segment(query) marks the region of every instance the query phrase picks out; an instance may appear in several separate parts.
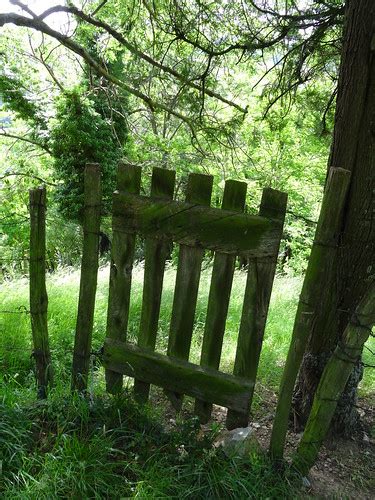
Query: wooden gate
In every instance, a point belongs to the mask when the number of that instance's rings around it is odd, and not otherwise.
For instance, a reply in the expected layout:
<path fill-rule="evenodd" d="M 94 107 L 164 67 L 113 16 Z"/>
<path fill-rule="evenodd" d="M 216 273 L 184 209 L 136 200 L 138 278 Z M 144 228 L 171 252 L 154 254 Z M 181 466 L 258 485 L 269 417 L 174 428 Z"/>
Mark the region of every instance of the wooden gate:
<path fill-rule="evenodd" d="M 209 420 L 214 403 L 228 408 L 227 428 L 247 426 L 260 354 L 286 208 L 287 194 L 271 189 L 264 189 L 258 217 L 244 213 L 247 183 L 226 180 L 221 210 L 210 206 L 213 176 L 191 173 L 188 179 L 185 202 L 174 201 L 175 171 L 153 168 L 150 197 L 140 195 L 141 169 L 135 166 L 119 165 L 118 184 L 113 200 L 113 234 L 107 328 L 107 333 L 103 351 L 103 363 L 106 369 L 107 390 L 113 394 L 121 390 L 123 374 L 135 378 L 134 390 L 137 398 L 142 401 L 148 400 L 150 384 L 163 387 L 176 408 L 180 408 L 184 393 L 195 398 L 195 412 L 204 423 Z M 232 283 L 237 255 L 248 258 L 248 272 L 233 375 L 218 371 L 220 360 Z M 179 255 L 169 335 L 167 356 L 155 351 L 165 263 L 173 243 L 179 244 Z M 189 357 L 202 261 L 205 249 L 215 252 L 201 355 L 200 366 L 189 362 Z M 137 345 L 128 343 L 126 338 L 136 234 L 145 238 L 145 267 L 142 309 Z"/>

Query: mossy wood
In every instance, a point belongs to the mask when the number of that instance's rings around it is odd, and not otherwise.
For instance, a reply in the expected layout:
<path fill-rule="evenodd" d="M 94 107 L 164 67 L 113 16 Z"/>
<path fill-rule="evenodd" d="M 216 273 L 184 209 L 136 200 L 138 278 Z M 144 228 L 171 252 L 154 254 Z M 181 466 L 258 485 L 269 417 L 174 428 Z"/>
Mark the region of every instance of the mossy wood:
<path fill-rule="evenodd" d="M 171 240 L 178 243 L 236 255 L 243 252 L 251 256 L 257 256 L 274 255 L 278 244 L 278 236 L 280 228 L 280 222 L 276 219 L 240 214 L 234 211 L 211 208 L 186 202 L 153 200 L 147 197 L 131 195 L 123 192 L 116 192 L 114 196 L 113 209 L 113 226 L 115 230 L 130 233 L 138 233 L 143 236 Z"/>
<path fill-rule="evenodd" d="M 113 339 L 126 341 L 130 299 L 131 283 L 135 244 L 135 234 L 129 234 L 117 231 L 113 227 L 113 234 L 110 275 L 108 308 L 107 319 L 107 337 Z M 141 174 L 141 167 L 120 163 L 118 170 L 117 189 L 126 192 L 134 194 L 138 194 L 140 190 Z M 121 374 L 107 369 L 105 374 L 107 391 L 114 394 L 119 392 L 122 388 L 122 384 L 123 378 Z"/>
<path fill-rule="evenodd" d="M 44 187 L 29 190 L 30 230 L 30 308 L 31 326 L 33 342 L 33 355 L 36 365 L 36 377 L 38 389 L 38 398 L 45 398 L 48 385 L 52 383 L 53 377 L 49 344 L 47 319 L 48 299 L 46 288 L 46 274 L 45 257 L 46 235 L 45 223 L 46 219 L 46 189 Z"/>
<path fill-rule="evenodd" d="M 154 170 L 150 197 L 140 196 L 140 169 L 124 164 L 120 168 L 118 188 L 114 194 L 113 215 L 113 237 L 107 332 L 103 353 L 103 363 L 106 369 L 107 391 L 114 393 L 121 389 L 123 373 L 135 378 L 135 394 L 142 402 L 148 398 L 150 384 L 161 385 L 179 410 L 184 393 L 197 398 L 196 412 L 208 419 L 213 402 L 230 408 L 234 416 L 242 421 L 248 418 L 275 266 L 284 220 L 286 195 L 273 190 L 265 190 L 260 216 L 241 215 L 245 203 L 246 183 L 226 181 L 222 210 L 209 207 L 213 180 L 211 176 L 193 174 L 189 176 L 185 202 L 172 201 L 174 173 L 158 169 Z M 235 372 L 236 376 L 218 372 L 236 257 L 239 253 L 253 259 L 249 272 L 247 297 L 245 301 Z M 216 251 L 200 366 L 188 363 L 202 261 L 205 249 Z M 156 341 L 165 261 L 171 240 L 180 245 L 167 355 L 154 353 Z M 136 233 L 146 238 L 146 256 L 143 301 L 138 346 L 132 346 L 126 343 L 132 268 Z M 248 318 L 256 314 L 262 316 L 256 321 Z M 261 293 L 261 297 L 255 300 L 253 294 Z"/>
<path fill-rule="evenodd" d="M 204 249 L 184 245 L 180 245 L 179 252 L 173 303 L 167 354 L 188 361 L 190 350 L 198 292 L 201 270 L 201 266 L 204 253 Z M 213 180 L 213 176 L 193 173 L 189 175 L 186 196 L 186 202 L 204 206 L 210 206 Z M 182 395 L 177 393 L 167 393 L 176 410 L 180 410 L 182 403 Z"/>
<path fill-rule="evenodd" d="M 330 424 L 336 409 L 338 401 L 343 391 L 354 366 L 360 358 L 365 343 L 369 337 L 375 322 L 375 282 L 373 282 L 367 293 L 358 306 L 344 332 L 343 338 L 336 348 L 332 356 L 328 362 L 323 373 L 316 392 L 311 410 L 293 465 L 302 475 L 306 475 L 316 460 L 322 443 L 329 429 Z"/>
<path fill-rule="evenodd" d="M 99 164 L 87 164 L 85 168 L 84 177 L 84 210 L 83 233 L 83 248 L 81 268 L 80 285 L 78 308 L 73 356 L 72 377 L 72 389 L 80 391 L 85 391 L 87 387 L 91 350 L 92 335 L 93 327 L 99 253 L 99 239 L 101 212 L 101 174 Z"/>
<path fill-rule="evenodd" d="M 163 387 L 169 391 L 186 394 L 194 397 L 198 397 L 211 402 L 240 411 L 244 411 L 248 403 L 251 387 L 251 383 L 245 379 L 222 373 L 215 370 L 202 367 L 189 362 L 157 353 L 149 349 L 143 349 L 131 344 L 106 338 L 104 348 L 103 361 L 104 365 L 114 371 Z"/>
<path fill-rule="evenodd" d="M 150 238 L 146 238 L 145 243 L 145 261 L 143 291 L 142 308 L 138 341 L 139 347 L 146 347 L 154 350 L 155 348 L 158 326 L 164 273 L 166 260 L 171 249 L 171 242 Z M 158 168 L 154 168 L 152 174 L 150 194 L 153 199 L 162 199 L 164 200 L 173 199 L 175 180 L 175 171 Z M 150 385 L 140 380 L 136 379 L 134 382 L 134 393 L 138 401 L 143 402 L 147 401 L 149 395 Z"/>
<path fill-rule="evenodd" d="M 200 364 L 203 366 L 218 369 L 220 362 L 223 341 L 234 272 L 236 259 L 236 255 L 229 255 L 216 252 L 214 260 L 208 303 L 206 320 L 202 346 Z M 245 206 L 247 183 L 229 180 L 226 181 L 222 203 L 222 209 L 243 212 Z M 211 416 L 212 408 L 211 402 L 202 400 L 196 400 L 195 405 L 195 412 L 199 417 L 202 423 L 208 422 Z"/>
<path fill-rule="evenodd" d="M 254 388 L 256 379 L 266 323 L 277 261 L 277 256 L 251 259 L 248 263 L 247 279 L 240 326 L 234 369 L 234 375 L 244 377 L 252 382 Z M 272 217 L 277 219 L 281 222 L 279 236 L 281 240 L 287 201 L 287 194 L 268 188 L 263 191 L 259 215 L 265 217 Z M 252 402 L 253 392 L 252 390 L 247 411 L 240 413 L 233 410 L 228 410 L 226 426 L 230 429 L 247 426 Z"/>
<path fill-rule="evenodd" d="M 344 169 L 332 167 L 329 172 L 317 229 L 304 281 L 294 325 L 292 338 L 280 386 L 278 401 L 273 427 L 270 446 L 270 452 L 273 458 L 278 460 L 282 458 L 288 426 L 289 418 L 294 387 L 297 376 L 303 357 L 311 328 L 315 320 L 315 311 L 317 311 L 322 300 L 333 300 L 315 285 L 325 280 L 330 284 L 332 276 L 335 276 L 335 266 L 339 243 L 342 215 L 344 209 L 350 178 L 350 172 Z M 337 307 L 333 302 L 332 307 Z"/>

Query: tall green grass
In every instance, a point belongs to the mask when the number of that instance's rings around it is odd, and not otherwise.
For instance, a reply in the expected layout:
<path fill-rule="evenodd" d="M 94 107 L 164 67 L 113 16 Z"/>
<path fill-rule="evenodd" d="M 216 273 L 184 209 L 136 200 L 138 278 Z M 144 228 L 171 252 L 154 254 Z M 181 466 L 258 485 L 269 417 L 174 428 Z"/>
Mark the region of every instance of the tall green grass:
<path fill-rule="evenodd" d="M 138 407 L 126 393 L 120 398 L 110 398 L 105 394 L 102 369 L 93 360 L 90 387 L 92 398 L 85 399 L 70 394 L 69 386 L 80 273 L 67 271 L 48 277 L 49 311 L 49 330 L 56 381 L 47 401 L 36 402 L 29 317 L 24 311 L 28 309 L 28 281 L 24 279 L 2 284 L 0 294 L 0 375 L 0 453 L 2 464 L 0 479 L 0 497 L 7 499 L 38 499 L 70 498 L 74 499 L 125 498 L 290 498 L 301 493 L 293 478 L 277 474 L 265 457 L 227 458 L 222 451 L 211 446 L 219 427 L 213 425 L 211 430 L 203 436 L 195 419 L 182 420 L 167 433 L 161 407 Z M 260 364 L 254 411 L 261 411 L 263 398 L 277 390 L 291 334 L 301 281 L 297 278 L 276 278 Z M 225 371 L 232 371 L 246 277 L 245 273 L 236 271 L 226 329 L 221 368 Z M 101 268 L 99 274 L 93 341 L 93 350 L 99 349 L 104 339 L 108 289 L 108 268 Z M 162 301 L 157 348 L 161 353 L 166 351 L 175 277 L 175 269 L 167 268 Z M 192 345 L 191 360 L 198 362 L 204 326 L 211 269 L 203 270 Z M 129 339 L 136 339 L 141 309 L 143 269 L 139 266 L 134 270 L 129 329 Z M 374 377 L 367 370 L 362 385 L 362 392 L 373 390 Z"/>
<path fill-rule="evenodd" d="M 4 463 L 0 486 L 0 495 L 5 499 L 25 499 L 46 500 L 58 498 L 89 499 L 152 498 L 184 498 L 188 499 L 213 498 L 283 498 L 292 496 L 296 489 L 293 479 L 275 473 L 266 458 L 248 457 L 244 459 L 228 459 L 221 450 L 211 446 L 216 434 L 215 429 L 202 436 L 196 419 L 181 421 L 172 430 L 166 431 L 161 424 L 157 411 L 148 407 L 138 407 L 131 398 L 125 396 L 110 399 L 103 395 L 90 402 L 77 396 L 71 396 L 59 388 L 52 391 L 47 402 L 25 404 L 22 411 L 16 406 L 9 406 L 6 401 L 0 404 L 0 445 L 5 439 L 8 454 L 3 456 Z"/>
<path fill-rule="evenodd" d="M 23 311 L 28 309 L 28 283 L 26 278 L 1 284 L 0 297 L 1 301 L 0 314 L 0 373 L 23 385 L 32 375 L 33 362 L 30 357 L 31 351 L 30 318 Z M 301 283 L 301 278 L 279 277 L 275 280 L 259 369 L 258 384 L 272 391 L 277 389 L 289 344 Z M 47 283 L 49 299 L 48 322 L 54 366 L 59 376 L 68 378 L 70 372 L 78 298 L 79 282 L 79 271 L 66 271 L 50 276 Z M 230 372 L 233 366 L 246 277 L 244 272 L 236 271 L 226 327 L 221 366 L 221 370 Z M 100 269 L 98 283 L 93 338 L 93 350 L 101 348 L 105 335 L 108 289 L 108 267 Z M 202 272 L 190 360 L 198 363 L 203 334 L 210 279 L 211 269 L 209 268 Z M 175 279 L 175 270 L 168 267 L 165 276 L 157 343 L 157 350 L 165 353 L 167 346 L 171 308 Z M 128 333 L 130 341 L 136 339 L 141 311 L 143 269 L 138 265 L 134 270 Z M 362 393 L 373 391 L 375 386 L 375 375 L 371 369 L 366 369 L 361 386 Z M 373 364 L 371 352 L 365 348 L 363 361 L 367 364 Z M 375 350 L 375 339 L 371 338 L 366 346 L 371 350 Z"/>

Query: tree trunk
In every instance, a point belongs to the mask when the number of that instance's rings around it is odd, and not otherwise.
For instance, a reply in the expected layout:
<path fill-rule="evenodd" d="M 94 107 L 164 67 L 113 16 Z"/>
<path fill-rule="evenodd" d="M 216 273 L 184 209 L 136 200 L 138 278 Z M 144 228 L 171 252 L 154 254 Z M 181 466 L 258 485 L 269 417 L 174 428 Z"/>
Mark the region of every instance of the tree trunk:
<path fill-rule="evenodd" d="M 348 197 L 342 220 L 341 241 L 339 249 L 336 276 L 332 282 L 326 282 L 322 279 L 320 285 L 323 290 L 328 287 L 331 291 L 331 300 L 323 304 L 320 310 L 316 312 L 317 320 L 313 326 L 300 374 L 295 394 L 294 407 L 299 422 L 306 423 L 316 388 L 325 365 L 341 337 L 350 317 L 375 275 L 375 260 L 374 256 L 375 236 L 375 62 L 375 0 L 349 0 L 347 4 L 346 23 L 338 89 L 333 142 L 330 155 L 329 166 L 345 168 L 351 172 L 351 180 Z M 362 364 L 358 362 L 349 379 L 336 411 L 333 429 L 341 433 L 350 434 L 358 427 L 359 419 L 355 407 L 358 384 L 362 376 Z"/>

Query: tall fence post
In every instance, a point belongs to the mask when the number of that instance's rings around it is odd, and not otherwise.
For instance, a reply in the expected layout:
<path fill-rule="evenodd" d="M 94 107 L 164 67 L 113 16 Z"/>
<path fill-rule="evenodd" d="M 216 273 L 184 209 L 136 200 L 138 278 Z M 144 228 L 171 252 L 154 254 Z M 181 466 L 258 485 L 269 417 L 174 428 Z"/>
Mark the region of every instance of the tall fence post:
<path fill-rule="evenodd" d="M 95 163 L 86 165 L 84 176 L 84 211 L 83 234 L 83 250 L 81 268 L 80 286 L 75 338 L 72 372 L 72 389 L 77 390 L 81 392 L 87 390 L 88 375 L 89 371 L 91 348 L 97 281 L 99 250 L 99 240 L 101 209 L 101 196 L 100 165 Z"/>
<path fill-rule="evenodd" d="M 342 341 L 337 346 L 325 368 L 317 389 L 310 414 L 296 455 L 293 461 L 293 467 L 298 470 L 301 474 L 306 475 L 316 460 L 323 441 L 327 433 L 341 395 L 352 371 L 361 356 L 364 344 L 371 334 L 375 321 L 375 281 L 373 281 L 368 291 L 362 299 L 352 316 L 344 332 Z"/>
<path fill-rule="evenodd" d="M 46 191 L 45 186 L 29 190 L 30 230 L 30 305 L 31 325 L 34 349 L 33 354 L 36 364 L 36 376 L 38 388 L 38 398 L 42 399 L 46 398 L 47 392 L 47 386 L 51 384 L 53 380 L 48 334 L 47 312 L 48 308 L 48 298 L 46 288 L 46 269 L 45 262 L 46 240 L 46 231 L 45 227 L 46 221 Z"/>
<path fill-rule="evenodd" d="M 324 276 L 329 284 L 329 278 L 334 275 L 343 212 L 350 181 L 350 172 L 344 169 L 331 167 L 324 196 L 314 241 L 305 276 L 295 320 L 292 337 L 280 386 L 277 407 L 272 432 L 270 447 L 270 454 L 275 459 L 281 459 L 283 455 L 295 382 L 298 374 L 311 330 L 316 320 L 316 312 L 323 298 L 323 292 L 320 288 L 322 280 L 318 276 Z"/>

